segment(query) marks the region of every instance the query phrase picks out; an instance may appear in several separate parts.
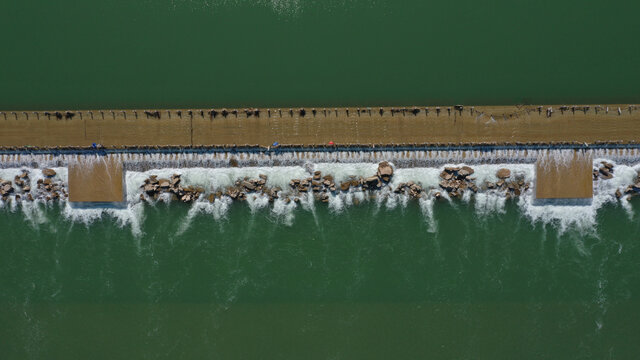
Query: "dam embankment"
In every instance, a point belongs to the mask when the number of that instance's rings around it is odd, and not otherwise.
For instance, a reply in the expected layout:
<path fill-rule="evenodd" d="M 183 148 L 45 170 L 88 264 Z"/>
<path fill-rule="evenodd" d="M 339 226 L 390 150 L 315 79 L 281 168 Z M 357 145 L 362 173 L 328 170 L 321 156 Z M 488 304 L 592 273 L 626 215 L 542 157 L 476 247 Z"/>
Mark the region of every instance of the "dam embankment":
<path fill-rule="evenodd" d="M 483 145 L 598 144 L 635 144 L 640 137 L 640 105 L 612 104 L 605 105 L 449 106 L 314 108 L 269 108 L 154 110 L 19 111 L 0 111 L 0 147 L 7 149 L 23 149 L 88 148 L 95 143 L 107 149 L 119 149 L 143 147 L 176 147 L 180 148 L 228 146 L 251 147 L 268 147 L 276 142 L 282 146 L 310 147 L 331 144 L 337 146 L 377 146 L 460 145 L 479 146 Z"/>

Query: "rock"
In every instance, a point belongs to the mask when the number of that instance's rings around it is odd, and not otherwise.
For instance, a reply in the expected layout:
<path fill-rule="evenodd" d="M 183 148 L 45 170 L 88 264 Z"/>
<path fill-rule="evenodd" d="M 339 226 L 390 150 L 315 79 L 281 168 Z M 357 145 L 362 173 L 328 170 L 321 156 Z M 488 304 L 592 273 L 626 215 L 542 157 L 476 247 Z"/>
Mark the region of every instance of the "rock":
<path fill-rule="evenodd" d="M 33 201 L 34 200 L 32 195 L 30 192 L 28 195 L 27 193 L 27 198 L 29 201 Z"/>
<path fill-rule="evenodd" d="M 380 177 L 383 181 L 388 182 L 393 175 L 393 168 L 388 162 L 384 161 L 378 164 L 377 176 Z"/>
<path fill-rule="evenodd" d="M 313 176 L 313 180 L 320 180 L 321 178 L 321 171 L 315 171 Z"/>
<path fill-rule="evenodd" d="M 406 184 L 404 183 L 400 183 L 396 188 L 394 191 L 394 193 L 400 193 L 404 192 L 404 191 Z"/>
<path fill-rule="evenodd" d="M 42 170 L 43 175 L 47 177 L 52 177 L 56 175 L 56 172 L 52 169 L 47 168 Z"/>
<path fill-rule="evenodd" d="M 265 183 L 268 178 L 267 175 L 263 174 L 261 174 L 260 173 L 259 178 L 265 181 Z"/>
<path fill-rule="evenodd" d="M 144 191 L 149 194 L 153 193 L 154 192 L 157 190 L 156 185 L 152 184 L 147 184 L 145 185 L 144 186 Z"/>
<path fill-rule="evenodd" d="M 325 203 L 329 201 L 329 195 L 326 193 L 322 193 L 320 197 L 322 202 L 326 202 Z"/>
<path fill-rule="evenodd" d="M 248 181 L 244 180 L 246 181 L 242 181 L 241 184 L 244 188 L 250 191 L 254 191 L 257 185 L 252 182 Z"/>
<path fill-rule="evenodd" d="M 620 189 L 617 189 L 615 193 L 616 198 L 620 199 L 622 197 L 622 193 L 621 193 Z"/>
<path fill-rule="evenodd" d="M 440 175 L 441 178 L 445 180 L 449 180 L 453 178 L 453 174 L 451 172 L 443 171 L 442 171 Z"/>
<path fill-rule="evenodd" d="M 227 195 L 233 199 L 237 199 L 239 195 L 240 191 L 238 189 L 234 188 L 230 188 L 228 189 L 227 190 Z"/>
<path fill-rule="evenodd" d="M 23 191 L 25 192 L 29 192 L 31 189 L 32 188 L 28 185 L 27 185 L 23 187 Z"/>
<path fill-rule="evenodd" d="M 440 192 L 435 192 L 434 196 L 436 199 L 440 199 L 442 195 L 441 194 Z"/>
<path fill-rule="evenodd" d="M 343 191 L 348 191 L 350 189 L 351 183 L 349 182 L 342 182 L 340 185 L 340 189 Z"/>
<path fill-rule="evenodd" d="M 599 170 L 600 173 L 600 177 L 603 179 L 609 179 L 613 178 L 613 176 L 610 171 L 607 167 L 601 167 Z"/>
<path fill-rule="evenodd" d="M 372 185 L 374 186 L 378 184 L 379 182 L 379 180 L 377 176 L 372 176 L 364 179 L 364 181 L 366 184 L 371 186 Z"/>
<path fill-rule="evenodd" d="M 613 170 L 614 165 L 605 161 L 602 161 L 601 164 L 606 168 L 611 171 Z"/>
<path fill-rule="evenodd" d="M 505 181 L 503 180 L 499 180 L 496 184 L 496 186 L 500 188 L 504 186 L 502 185 L 505 185 Z"/>
<path fill-rule="evenodd" d="M 458 175 L 465 177 L 470 175 L 474 174 L 475 171 L 470 167 L 468 166 L 462 166 L 462 168 L 458 171 Z"/>
<path fill-rule="evenodd" d="M 500 179 L 506 179 L 510 177 L 511 176 L 511 172 L 510 170 L 505 168 L 500 168 L 496 173 L 496 177 L 498 177 Z"/>
<path fill-rule="evenodd" d="M 1 188 L 0 186 L 0 193 L 2 193 L 2 195 L 5 195 L 13 192 L 14 191 L 13 187 L 9 184 L 5 184 L 4 186 L 3 184 Z"/>
<path fill-rule="evenodd" d="M 457 172 L 461 169 L 458 167 L 445 167 L 444 170 L 449 173 L 453 173 L 452 174 Z"/>
<path fill-rule="evenodd" d="M 171 179 L 171 187 L 175 187 L 179 184 L 181 180 L 180 175 L 178 175 L 174 174 Z"/>
<path fill-rule="evenodd" d="M 158 183 L 157 176 L 158 175 L 151 175 L 148 180 L 148 182 L 152 184 L 156 184 Z"/>
<path fill-rule="evenodd" d="M 443 180 L 443 181 L 440 182 L 439 185 L 441 188 L 449 192 L 453 191 L 453 189 L 452 182 Z"/>
<path fill-rule="evenodd" d="M 169 188 L 170 186 L 170 181 L 167 179 L 160 179 L 159 182 L 159 187 L 164 188 Z"/>

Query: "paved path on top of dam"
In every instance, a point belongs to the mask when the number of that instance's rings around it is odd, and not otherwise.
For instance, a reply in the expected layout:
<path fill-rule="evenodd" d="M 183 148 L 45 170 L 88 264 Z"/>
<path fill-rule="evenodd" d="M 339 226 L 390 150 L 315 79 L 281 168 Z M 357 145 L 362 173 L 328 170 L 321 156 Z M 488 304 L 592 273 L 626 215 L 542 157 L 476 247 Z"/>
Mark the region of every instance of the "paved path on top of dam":
<path fill-rule="evenodd" d="M 158 110 L 156 116 L 150 116 L 143 110 L 108 110 L 43 112 L 25 111 L 0 112 L 0 147 L 88 147 L 96 143 L 108 148 L 136 146 L 176 146 L 180 147 L 228 145 L 248 146 L 268 146 L 274 143 L 302 145 L 325 145 L 332 142 L 338 145 L 358 144 L 365 145 L 458 144 L 505 144 L 526 143 L 545 144 L 563 142 L 596 143 L 633 143 L 640 139 L 640 105 L 619 105 L 541 106 L 535 105 L 519 106 L 409 107 L 333 108 L 257 109 L 228 109 L 226 117 L 221 109 L 216 109 L 215 117 L 211 115 L 211 109 Z"/>

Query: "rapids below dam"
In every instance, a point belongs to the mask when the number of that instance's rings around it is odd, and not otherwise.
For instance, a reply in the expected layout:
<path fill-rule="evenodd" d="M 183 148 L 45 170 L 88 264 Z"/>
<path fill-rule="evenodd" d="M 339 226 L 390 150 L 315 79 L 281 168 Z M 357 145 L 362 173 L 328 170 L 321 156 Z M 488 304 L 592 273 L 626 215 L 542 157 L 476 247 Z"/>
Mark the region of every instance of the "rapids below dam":
<path fill-rule="evenodd" d="M 609 162 L 614 171 L 605 179 L 599 174 L 593 182 L 593 199 L 588 206 L 536 205 L 532 188 L 510 199 L 502 192 L 484 188 L 455 198 L 444 191 L 438 200 L 427 189 L 437 189 L 448 167 L 470 166 L 475 184 L 497 181 L 496 172 L 502 168 L 535 188 L 535 161 L 541 153 L 559 160 L 570 159 L 575 150 L 534 151 L 498 150 L 491 152 L 297 152 L 274 154 L 255 153 L 75 155 L 3 155 L 0 178 L 10 180 L 27 173 L 35 200 L 15 199 L 17 191 L 0 203 L 0 323 L 0 350 L 10 358 L 120 357 L 149 358 L 189 357 L 262 358 L 266 352 L 280 358 L 415 358 L 427 355 L 439 358 L 631 358 L 640 350 L 633 337 L 640 329 L 638 314 L 640 280 L 639 201 L 630 190 L 639 178 L 640 154 L 636 149 L 590 151 L 595 170 Z M 188 204 L 164 196 L 143 198 L 143 186 L 150 175 L 169 179 L 177 173 L 183 186 L 199 186 L 209 193 L 232 186 L 240 179 L 265 179 L 266 185 L 289 189 L 291 180 L 312 176 L 316 172 L 331 175 L 336 184 L 349 177 L 374 175 L 381 161 L 388 161 L 395 168 L 388 185 L 375 192 L 358 188 L 333 192 L 322 202 L 309 192 L 297 202 L 248 193 L 244 201 L 233 201 L 224 195 L 211 203 L 204 194 Z M 116 157 L 124 161 L 125 197 L 124 207 L 77 207 L 63 196 L 48 201 L 37 184 L 47 179 L 63 188 L 68 184 L 68 164 L 75 162 L 93 163 Z M 418 183 L 426 195 L 418 197 L 392 191 L 399 183 Z"/>

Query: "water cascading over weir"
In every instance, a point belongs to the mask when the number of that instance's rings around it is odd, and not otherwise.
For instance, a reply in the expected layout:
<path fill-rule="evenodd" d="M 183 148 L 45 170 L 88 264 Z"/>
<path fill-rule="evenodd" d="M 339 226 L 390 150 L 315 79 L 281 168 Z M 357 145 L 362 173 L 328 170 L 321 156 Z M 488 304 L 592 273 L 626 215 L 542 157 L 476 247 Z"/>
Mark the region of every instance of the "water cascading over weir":
<path fill-rule="evenodd" d="M 430 167 L 448 164 L 521 163 L 536 163 L 535 197 L 540 204 L 557 203 L 579 204 L 588 203 L 593 195 L 592 176 L 593 158 L 637 159 L 640 134 L 640 107 L 635 105 L 525 106 L 459 106 L 328 108 L 281 108 L 142 110 L 45 111 L 41 112 L 19 111 L 0 112 L 0 148 L 3 166 L 68 166 L 69 200 L 74 203 L 121 204 L 126 201 L 125 171 L 157 168 L 302 165 L 308 162 L 333 162 L 348 163 L 390 161 L 397 167 Z"/>

